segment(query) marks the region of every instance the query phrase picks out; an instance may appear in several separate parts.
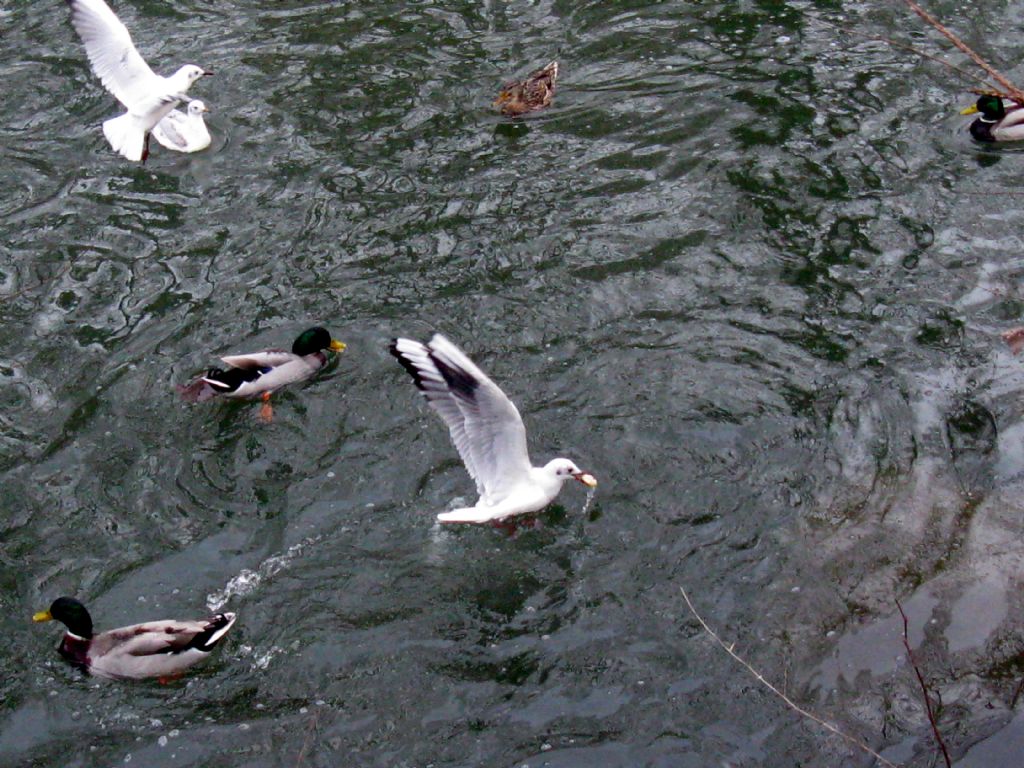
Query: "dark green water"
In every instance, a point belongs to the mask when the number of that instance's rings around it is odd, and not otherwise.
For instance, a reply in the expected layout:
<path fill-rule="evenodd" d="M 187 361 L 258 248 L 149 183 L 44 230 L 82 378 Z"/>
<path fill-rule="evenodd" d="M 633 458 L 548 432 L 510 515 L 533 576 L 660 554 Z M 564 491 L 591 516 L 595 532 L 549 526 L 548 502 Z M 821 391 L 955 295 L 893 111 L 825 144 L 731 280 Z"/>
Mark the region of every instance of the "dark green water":
<path fill-rule="evenodd" d="M 796 700 L 906 766 L 936 764 L 917 681 L 905 660 L 895 599 L 903 601 L 920 667 L 941 699 L 940 722 L 958 766 L 1014 766 L 1024 743 L 1024 717 L 1010 706 L 1024 667 L 1021 602 L 1024 369 L 997 338 L 1024 315 L 1020 153 L 974 147 L 956 110 L 972 102 L 964 84 L 934 63 L 835 31 L 822 18 L 944 50 L 900 4 L 765 2 L 127 2 L 115 6 L 158 72 L 190 60 L 217 72 L 193 89 L 211 108 L 212 149 L 190 157 L 157 149 L 145 168 L 117 158 L 98 129 L 116 104 L 91 74 L 62 2 L 0 3 L 0 147 L 0 427 L 3 498 L 0 520 L 0 764 L 44 766 L 710 766 L 870 766 L 871 759 L 784 708 L 702 632 L 681 601 L 681 586 L 720 634 Z M 505 388 L 524 414 L 535 461 L 569 454 L 602 481 L 590 508 L 580 488 L 568 488 L 536 528 L 511 537 L 487 528 L 435 532 L 432 515 L 474 491 L 445 432 L 385 348 L 394 334 L 424 337 L 436 328 L 457 341 Z M 201 614 L 224 603 L 241 617 L 225 647 L 203 668 L 177 684 L 112 684 L 86 679 L 56 658 L 57 627 L 28 621 L 60 593 L 84 598 L 100 627 Z M 225 353 L 282 344 L 317 321 L 350 345 L 335 367 L 277 397 L 275 423 L 261 424 L 254 404 L 181 404 L 173 389 Z M 933 5 L 933 9 L 1013 76 L 1021 2 Z M 512 125 L 488 107 L 501 82 L 558 56 L 562 86 L 550 111 Z"/>

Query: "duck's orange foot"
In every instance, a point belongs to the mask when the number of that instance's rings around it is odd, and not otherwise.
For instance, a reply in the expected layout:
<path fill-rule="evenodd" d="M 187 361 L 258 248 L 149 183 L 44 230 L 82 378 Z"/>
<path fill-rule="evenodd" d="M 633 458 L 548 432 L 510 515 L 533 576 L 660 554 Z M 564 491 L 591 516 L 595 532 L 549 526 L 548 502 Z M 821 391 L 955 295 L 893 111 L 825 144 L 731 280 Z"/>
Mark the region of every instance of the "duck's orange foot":
<path fill-rule="evenodd" d="M 271 393 L 267 392 L 262 395 L 263 404 L 260 410 L 260 417 L 263 422 L 270 423 L 273 421 L 273 409 L 270 401 Z"/>
<path fill-rule="evenodd" d="M 177 672 L 172 674 L 164 676 L 160 676 L 157 681 L 162 685 L 167 685 L 177 681 L 184 677 L 184 672 Z"/>
<path fill-rule="evenodd" d="M 1016 327 L 1002 332 L 1001 337 L 1009 345 L 1012 354 L 1019 354 L 1024 347 L 1024 327 Z"/>

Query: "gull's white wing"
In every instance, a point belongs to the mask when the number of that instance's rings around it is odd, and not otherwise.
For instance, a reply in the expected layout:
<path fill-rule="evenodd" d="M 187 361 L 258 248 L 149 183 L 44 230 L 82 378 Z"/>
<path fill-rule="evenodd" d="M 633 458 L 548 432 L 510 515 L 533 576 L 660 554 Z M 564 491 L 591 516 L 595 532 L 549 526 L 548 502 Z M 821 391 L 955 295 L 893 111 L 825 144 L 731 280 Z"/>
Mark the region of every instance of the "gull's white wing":
<path fill-rule="evenodd" d="M 153 128 L 152 135 L 164 146 L 172 150 L 182 151 L 188 148 L 188 139 L 183 133 L 186 122 L 186 115 L 179 110 L 175 109 L 170 112 Z"/>
<path fill-rule="evenodd" d="M 391 352 L 408 371 L 430 405 L 441 417 L 448 427 L 452 439 L 470 475 L 476 483 L 478 494 L 484 496 L 485 490 L 475 463 L 473 453 L 470 448 L 469 439 L 465 426 L 465 419 L 449 390 L 444 378 L 430 357 L 430 350 L 422 343 L 408 339 L 400 338 L 394 340 L 390 348 Z"/>
<path fill-rule="evenodd" d="M 67 0 L 71 13 L 72 22 L 83 42 L 93 71 L 107 89 L 130 111 L 140 112 L 146 110 L 148 104 L 159 99 L 163 90 L 162 79 L 155 74 L 137 51 L 125 26 L 103 0 Z"/>
<path fill-rule="evenodd" d="M 504 393 L 460 350 L 442 335 L 436 333 L 427 346 L 407 339 L 397 339 L 392 346 L 392 351 L 410 373 L 428 401 L 448 425 L 453 440 L 482 497 L 493 503 L 504 497 L 510 488 L 527 479 L 531 468 L 527 448 L 525 429 L 517 409 Z"/>

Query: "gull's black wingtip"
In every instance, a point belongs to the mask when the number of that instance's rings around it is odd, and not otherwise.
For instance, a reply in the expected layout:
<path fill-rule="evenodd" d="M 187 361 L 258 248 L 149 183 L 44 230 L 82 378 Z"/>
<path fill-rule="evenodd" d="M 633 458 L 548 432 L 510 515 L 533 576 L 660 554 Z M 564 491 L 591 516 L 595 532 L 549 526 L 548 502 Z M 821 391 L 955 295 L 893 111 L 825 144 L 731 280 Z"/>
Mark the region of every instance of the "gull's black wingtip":
<path fill-rule="evenodd" d="M 422 391 L 426 389 L 420 370 L 398 349 L 399 338 L 393 338 L 390 343 L 388 348 L 391 355 L 395 357 L 412 378 L 416 387 Z"/>
<path fill-rule="evenodd" d="M 452 393 L 457 394 L 466 399 L 473 400 L 475 391 L 480 387 L 480 382 L 470 374 L 461 368 L 451 364 L 440 358 L 432 349 L 429 356 L 444 379 L 447 386 Z"/>

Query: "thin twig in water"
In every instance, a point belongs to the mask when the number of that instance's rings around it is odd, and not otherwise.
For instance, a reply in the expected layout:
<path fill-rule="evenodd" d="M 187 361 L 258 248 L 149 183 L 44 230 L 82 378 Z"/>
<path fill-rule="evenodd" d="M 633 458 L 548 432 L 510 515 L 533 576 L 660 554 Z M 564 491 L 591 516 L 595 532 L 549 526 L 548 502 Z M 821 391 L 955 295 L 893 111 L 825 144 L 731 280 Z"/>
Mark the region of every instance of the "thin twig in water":
<path fill-rule="evenodd" d="M 908 619 L 898 599 L 895 600 L 903 621 L 903 643 L 909 660 L 914 670 L 922 690 L 928 718 L 935 738 L 944 757 L 947 768 L 951 768 L 951 760 L 944 742 L 942 738 L 934 715 L 928 690 L 922 674 L 914 658 L 908 639 Z"/>
<path fill-rule="evenodd" d="M 1013 190 L 997 189 L 999 190 L 975 191 L 968 190 L 962 191 L 958 191 L 958 194 L 976 196 L 985 196 L 994 198 L 1008 196 L 1024 196 L 1024 191 L 1017 190 Z"/>
<path fill-rule="evenodd" d="M 920 57 L 939 63 L 967 79 L 975 80 L 985 86 L 987 90 L 997 91 L 989 81 L 975 73 L 960 68 L 937 56 L 905 43 L 881 36 L 869 35 L 848 27 L 841 26 L 826 19 L 818 18 L 818 21 L 839 31 L 859 37 L 866 40 L 886 43 L 891 46 L 911 52 Z M 1004 95 L 1008 98 L 1013 98 L 1008 94 L 997 94 Z"/>
<path fill-rule="evenodd" d="M 8 294 L 0 296 L 0 301 L 10 301 L 30 291 L 46 286 L 51 283 L 54 283 L 71 269 L 72 263 L 68 260 L 57 272 L 57 273 L 47 280 L 43 280 L 36 284 L 24 286 L 18 290 Z"/>
<path fill-rule="evenodd" d="M 1018 700 L 1021 694 L 1024 689 L 1024 677 L 1018 684 L 1014 693 L 1011 699 L 1010 706 L 1011 710 L 1015 708 Z"/>
<path fill-rule="evenodd" d="M 875 758 L 880 764 L 889 768 L 898 768 L 898 766 L 886 759 L 866 744 L 858 739 L 845 733 L 835 726 L 801 707 L 771 683 L 749 663 L 737 654 L 734 650 L 734 644 L 726 644 L 710 627 L 696 610 L 684 589 L 680 587 L 683 598 L 691 612 L 704 629 L 730 656 L 744 667 L 763 685 L 781 699 L 788 706 L 802 716 L 813 721 L 844 740 Z"/>
<path fill-rule="evenodd" d="M 1012 98 L 1019 103 L 1024 104 L 1024 93 L 971 49 L 956 35 L 942 24 L 914 0 L 904 0 L 913 11 L 947 38 L 959 49 L 973 60 L 979 66 L 983 69 L 995 80 L 1006 89 Z"/>
<path fill-rule="evenodd" d="M 310 739 L 315 731 L 321 709 L 321 707 L 317 707 L 306 729 L 306 733 L 303 744 L 295 764 L 295 768 L 301 768 L 310 744 Z"/>

